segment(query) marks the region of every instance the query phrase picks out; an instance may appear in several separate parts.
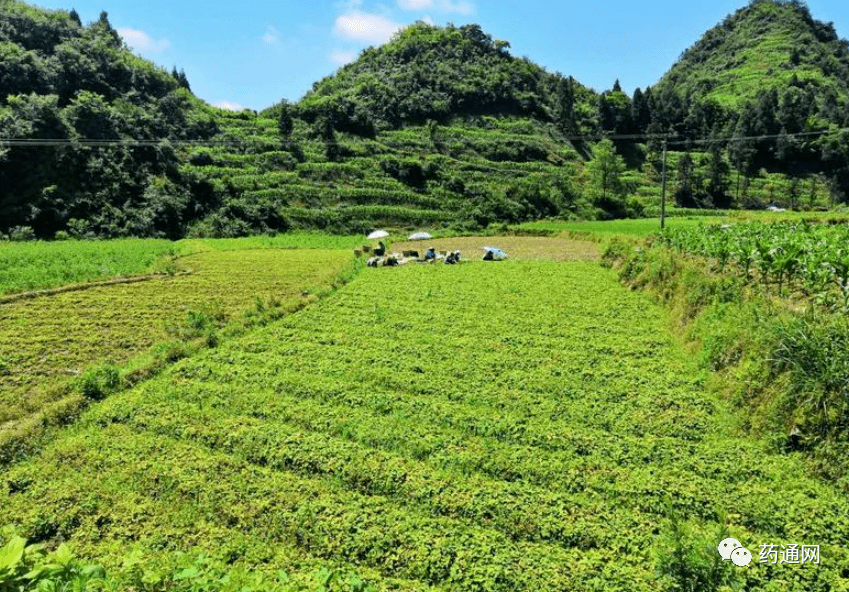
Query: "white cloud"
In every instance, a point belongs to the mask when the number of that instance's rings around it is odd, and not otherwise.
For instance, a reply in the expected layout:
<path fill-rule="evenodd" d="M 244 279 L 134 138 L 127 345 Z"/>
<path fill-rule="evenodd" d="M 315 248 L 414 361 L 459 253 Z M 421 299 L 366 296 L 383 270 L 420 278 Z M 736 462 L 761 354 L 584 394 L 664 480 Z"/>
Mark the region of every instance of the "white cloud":
<path fill-rule="evenodd" d="M 471 15 L 474 11 L 474 4 L 465 0 L 459 0 L 455 2 L 451 0 L 398 0 L 398 4 L 402 9 L 414 11 L 435 10 L 447 13 L 458 13 L 464 15 Z"/>
<path fill-rule="evenodd" d="M 407 10 L 426 10 L 434 7 L 434 0 L 399 0 L 399 5 L 402 9 Z"/>
<path fill-rule="evenodd" d="M 223 101 L 218 101 L 213 104 L 215 107 L 231 111 L 241 111 L 247 108 L 242 105 L 231 101 L 221 100 Z"/>
<path fill-rule="evenodd" d="M 280 40 L 279 33 L 274 27 L 269 25 L 267 28 L 265 33 L 262 37 L 262 39 L 266 44 L 273 45 L 277 44 Z"/>
<path fill-rule="evenodd" d="M 353 10 L 340 16 L 335 20 L 334 34 L 345 39 L 368 42 L 374 44 L 385 44 L 402 25 L 383 16 L 366 13 L 358 10 Z"/>
<path fill-rule="evenodd" d="M 166 39 L 154 40 L 142 31 L 128 28 L 117 28 L 119 34 L 130 47 L 137 51 L 144 51 L 154 53 L 161 53 L 170 46 L 170 42 Z"/>
<path fill-rule="evenodd" d="M 341 0 L 333 5 L 340 11 L 345 12 L 353 11 L 362 6 L 364 0 Z"/>
<path fill-rule="evenodd" d="M 344 65 L 353 61 L 357 58 L 357 53 L 352 51 L 347 51 L 336 49 L 331 53 L 330 58 L 333 63 L 340 66 Z"/>

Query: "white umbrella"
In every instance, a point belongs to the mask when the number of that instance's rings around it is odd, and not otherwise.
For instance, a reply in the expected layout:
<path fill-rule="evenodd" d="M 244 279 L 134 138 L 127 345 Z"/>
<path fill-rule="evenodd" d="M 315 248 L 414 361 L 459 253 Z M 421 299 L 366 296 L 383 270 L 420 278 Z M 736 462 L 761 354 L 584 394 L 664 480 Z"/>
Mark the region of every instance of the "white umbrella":
<path fill-rule="evenodd" d="M 414 241 L 417 240 L 425 240 L 433 238 L 431 234 L 426 232 L 419 232 L 409 235 L 408 240 Z"/>
<path fill-rule="evenodd" d="M 383 230 L 377 230 L 368 235 L 367 239 L 372 240 L 384 238 L 391 236 L 387 231 Z"/>

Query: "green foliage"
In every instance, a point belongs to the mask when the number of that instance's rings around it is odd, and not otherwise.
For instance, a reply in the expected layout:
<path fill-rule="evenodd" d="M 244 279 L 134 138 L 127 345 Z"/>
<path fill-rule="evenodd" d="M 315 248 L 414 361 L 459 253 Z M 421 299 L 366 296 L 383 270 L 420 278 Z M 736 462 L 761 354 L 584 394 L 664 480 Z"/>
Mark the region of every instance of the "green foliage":
<path fill-rule="evenodd" d="M 175 248 L 190 255 L 181 259 L 163 259 L 166 273 L 171 262 L 184 273 L 153 276 L 137 282 L 59 291 L 51 295 L 2 303 L 4 323 L 0 324 L 0 423 L 20 424 L 27 443 L 28 426 L 64 424 L 93 400 L 99 400 L 158 372 L 164 367 L 199 350 L 215 346 L 247 328 L 291 312 L 314 300 L 321 287 L 334 283 L 352 260 L 350 248 L 362 241 L 349 237 L 332 237 L 304 234 L 295 236 L 257 237 L 243 242 L 220 240 L 188 241 Z M 129 257 L 128 241 L 92 243 L 92 248 Z M 74 241 L 41 245 L 44 258 L 66 254 Z M 246 317 L 244 311 L 252 306 L 258 296 L 266 306 L 262 314 Z M 0 459 L 5 459 L 10 446 L 0 438 Z M 78 256 L 87 254 L 85 243 L 79 243 Z M 34 273 L 38 272 L 38 261 L 28 261 Z M 9 247 L 33 247 L 35 242 Z M 295 252 L 297 246 L 310 249 Z"/>
<path fill-rule="evenodd" d="M 9 0 L 0 5 L 0 18 L 4 23 L 0 44 L 0 138 L 67 140 L 65 151 L 36 146 L 14 146 L 4 151 L 0 161 L 0 177 L 5 190 L 0 198 L 0 229 L 29 226 L 39 238 L 51 237 L 57 232 L 71 232 L 71 219 L 85 220 L 88 231 L 101 236 L 182 236 L 185 219 L 202 212 L 185 210 L 186 191 L 176 183 L 176 155 L 165 140 L 177 138 L 202 139 L 217 131 L 207 109 L 188 92 L 185 74 L 173 76 L 128 52 L 104 11 L 98 21 L 85 28 L 66 13 L 39 9 L 15 0 Z M 157 147 L 87 147 L 78 140 L 120 140 L 129 139 L 164 141 Z M 159 193 L 148 193 L 154 176 L 169 176 L 169 184 L 159 183 Z"/>
<path fill-rule="evenodd" d="M 832 317 L 813 315 L 793 319 L 777 328 L 777 344 L 771 360 L 774 373 L 788 371 L 791 377 L 782 403 L 783 411 L 809 439 L 809 445 L 846 438 L 849 418 L 849 327 L 844 316 Z"/>
<path fill-rule="evenodd" d="M 326 112 L 348 113 L 334 118 L 344 122 L 335 129 L 345 129 L 358 111 L 364 113 L 381 128 L 396 128 L 406 123 L 446 122 L 455 116 L 498 115 L 527 115 L 549 120 L 559 76 L 551 75 L 528 61 L 514 58 L 507 51 L 508 44 L 494 41 L 476 25 L 437 27 L 420 21 L 400 31 L 385 47 L 366 49 L 357 61 L 344 67 L 332 77 L 319 81 L 299 105 L 299 112 L 310 122 L 321 119 Z M 572 101 L 588 100 L 591 92 L 571 81 Z M 565 120 L 571 115 L 560 100 L 559 116 L 564 126 L 578 127 L 579 122 Z"/>
<path fill-rule="evenodd" d="M 0 540 L 0 568 L 0 592 L 17 592 L 27 590 L 46 592 L 102 590 L 107 581 L 104 570 L 98 566 L 81 564 L 66 544 L 61 544 L 54 552 L 47 554 L 41 544 L 27 545 L 26 540 L 7 528 Z"/>
<path fill-rule="evenodd" d="M 60 242 L 32 242 L 13 244 L 0 242 L 0 295 L 54 287 L 68 284 L 107 279 L 138 274 L 146 271 L 158 261 L 176 254 L 176 247 L 167 241 L 152 239 L 124 239 L 112 241 L 90 241 L 64 240 Z"/>
<path fill-rule="evenodd" d="M 718 528 L 708 536 L 700 535 L 679 517 L 673 514 L 664 546 L 658 557 L 658 566 L 661 574 L 670 578 L 672 582 L 670 589 L 679 592 L 717 592 L 734 582 L 734 567 L 728 562 L 724 562 L 717 552 L 717 544 L 729 536 L 725 527 Z"/>
<path fill-rule="evenodd" d="M 99 400 L 104 398 L 118 389 L 120 385 L 120 376 L 118 368 L 113 364 L 106 364 L 87 370 L 79 379 L 77 385 L 77 390 L 86 398 L 95 400 Z"/>
<path fill-rule="evenodd" d="M 624 160 L 618 155 L 612 142 L 605 139 L 594 146 L 592 150 L 592 157 L 587 164 L 587 170 L 589 177 L 588 192 L 594 203 L 605 210 L 621 217 L 625 207 L 624 202 L 625 188 L 621 178 L 625 170 Z"/>
<path fill-rule="evenodd" d="M 612 245 L 605 258 L 619 269 L 620 278 L 631 285 L 648 289 L 671 305 L 680 321 L 689 328 L 687 335 L 698 343 L 703 365 L 728 373 L 732 400 L 743 408 L 744 426 L 768 437 L 775 449 L 784 452 L 805 451 L 817 473 L 845 487 L 849 466 L 845 461 L 845 442 L 849 420 L 847 381 L 849 331 L 841 305 L 820 306 L 834 300 L 817 290 L 826 289 L 833 270 L 825 261 L 840 254 L 844 241 L 840 227 L 802 225 L 750 225 L 728 229 L 691 228 L 669 233 L 648 248 L 636 250 L 621 243 Z M 793 288 L 795 304 L 792 308 L 744 286 L 767 281 L 778 288 L 784 276 L 785 288 Z M 713 267 L 701 257 L 694 259 L 679 250 L 717 258 Z M 675 251 L 662 246 L 671 236 L 677 236 Z M 690 249 L 683 248 L 683 236 L 691 239 Z"/>
<path fill-rule="evenodd" d="M 814 224 L 803 221 L 794 223 L 715 225 L 684 229 L 673 229 L 660 236 L 663 243 L 676 249 L 716 259 L 720 270 L 733 263 L 747 281 L 760 283 L 765 287 L 774 286 L 780 296 L 788 290 L 799 293 L 830 309 L 849 310 L 849 253 L 845 247 L 849 234 L 845 225 Z"/>
<path fill-rule="evenodd" d="M 796 458 L 764 453 L 761 441 L 739 437 L 695 361 L 667 331 L 669 317 L 642 295 L 622 289 L 595 262 L 561 263 L 509 260 L 495 268 L 484 263 L 363 270 L 353 282 L 317 304 L 184 361 L 159 376 L 91 408 L 72 430 L 61 433 L 37 455 L 8 468 L 3 479 L 15 491 L 0 508 L 0 521 L 14 520 L 28 536 L 69 540 L 138 590 L 216 590 L 225 578 L 255 590 L 258 577 L 273 591 L 281 569 L 305 585 L 363 589 L 363 579 L 379 590 L 518 590 L 625 589 L 643 592 L 718 581 L 703 550 L 722 524 L 746 544 L 800 542 L 821 544 L 826 561 L 815 569 L 795 569 L 783 588 L 795 592 L 827 589 L 840 579 L 849 559 L 843 545 L 847 535 L 845 495 L 807 476 Z M 777 572 L 769 566 L 755 565 L 745 570 L 731 567 L 740 588 L 766 592 Z M 669 539 L 668 521 L 682 514 L 695 527 Z M 326 581 L 317 583 L 302 574 L 323 570 Z M 128 559 L 128 539 L 139 551 Z"/>

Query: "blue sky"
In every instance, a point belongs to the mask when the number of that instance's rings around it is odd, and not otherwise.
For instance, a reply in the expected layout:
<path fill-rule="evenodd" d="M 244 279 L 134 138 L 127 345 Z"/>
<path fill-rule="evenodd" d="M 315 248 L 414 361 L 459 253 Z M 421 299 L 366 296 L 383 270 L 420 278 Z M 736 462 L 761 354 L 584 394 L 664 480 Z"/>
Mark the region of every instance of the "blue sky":
<path fill-rule="evenodd" d="M 592 2 L 527 0 L 504 2 L 489 0 L 251 0 L 240 2 L 212 0 L 193 2 L 171 0 L 29 0 L 33 4 L 56 9 L 76 8 L 85 24 L 98 18 L 101 10 L 107 10 L 110 21 L 136 53 L 162 66 L 184 68 L 195 95 L 221 107 L 263 109 L 285 98 L 295 102 L 311 88 L 313 82 L 331 74 L 344 63 L 354 59 L 363 48 L 384 43 L 396 29 L 422 19 L 438 25 L 477 23 L 496 39 L 509 40 L 513 56 L 526 56 L 550 71 L 560 71 L 599 91 L 610 89 L 617 77 L 626 93 L 654 84 L 688 47 L 723 18 L 746 4 L 747 0 L 715 0 L 711 2 L 689 2 L 662 0 Z M 815 19 L 834 23 L 840 37 L 849 37 L 849 4 L 844 0 L 811 0 L 807 3 Z"/>

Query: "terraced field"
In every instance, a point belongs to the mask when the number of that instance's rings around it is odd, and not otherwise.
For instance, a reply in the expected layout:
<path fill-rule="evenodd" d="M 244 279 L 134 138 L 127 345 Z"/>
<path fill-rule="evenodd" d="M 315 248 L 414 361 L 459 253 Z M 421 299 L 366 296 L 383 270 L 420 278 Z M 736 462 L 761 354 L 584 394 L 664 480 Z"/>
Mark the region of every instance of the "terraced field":
<path fill-rule="evenodd" d="M 297 250 L 257 249 L 200 252 L 180 259 L 179 266 L 187 275 L 163 276 L 137 283 L 103 286 L 0 304 L 0 425 L 35 412 L 62 393 L 56 387 L 79 375 L 88 367 L 104 362 L 124 364 L 157 343 L 174 338 L 190 314 L 215 314 L 222 321 L 236 317 L 247 308 L 256 306 L 257 298 L 265 307 L 271 302 L 289 305 L 308 298 L 302 291 L 329 281 L 351 260 L 350 252 L 338 250 Z M 200 242 L 193 248 L 212 248 Z"/>
<path fill-rule="evenodd" d="M 0 523 L 14 523 L 33 540 L 71 540 L 79 552 L 118 570 L 130 548 L 150 563 L 165 562 L 178 551 L 207 552 L 231 564 L 271 573 L 281 568 L 301 574 L 323 566 L 356 570 L 383 590 L 670 590 L 688 580 L 704 591 L 729 583 L 742 590 L 840 591 L 849 587 L 849 502 L 827 486 L 806 477 L 801 461 L 772 453 L 759 441 L 739 438 L 730 411 L 705 388 L 706 378 L 666 328 L 666 315 L 643 295 L 622 289 L 613 274 L 590 262 L 509 262 L 364 270 L 352 283 L 305 310 L 179 363 L 155 379 L 97 404 L 40 455 L 3 473 L 9 494 L 0 508 Z M 821 545 L 821 564 L 779 565 L 757 563 L 759 544 Z M 720 563 L 712 553 L 723 536 L 737 537 L 756 557 L 748 569 Z M 676 540 L 673 516 L 683 525 Z"/>

